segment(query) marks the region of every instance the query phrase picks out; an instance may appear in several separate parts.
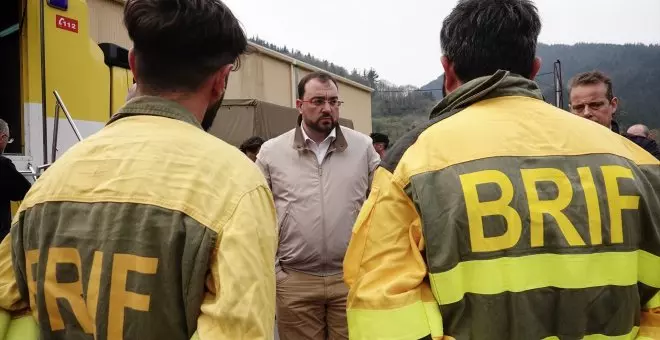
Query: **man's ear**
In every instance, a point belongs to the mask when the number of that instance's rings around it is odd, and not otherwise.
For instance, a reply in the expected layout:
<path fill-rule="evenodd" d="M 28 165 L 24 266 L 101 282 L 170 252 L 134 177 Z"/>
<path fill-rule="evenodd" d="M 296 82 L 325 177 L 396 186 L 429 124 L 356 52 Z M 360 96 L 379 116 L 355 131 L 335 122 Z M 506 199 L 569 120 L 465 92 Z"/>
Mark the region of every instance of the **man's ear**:
<path fill-rule="evenodd" d="M 616 113 L 618 107 L 618 103 L 619 101 L 617 97 L 613 97 L 610 104 L 613 108 L 613 112 Z"/>
<path fill-rule="evenodd" d="M 300 99 L 296 99 L 296 108 L 297 108 L 299 113 L 302 114 L 302 107 L 303 101 Z"/>
<path fill-rule="evenodd" d="M 530 80 L 534 80 L 536 76 L 540 70 L 542 65 L 542 59 L 538 56 L 534 58 L 534 59 L 532 67 L 532 71 L 530 74 Z"/>
<path fill-rule="evenodd" d="M 138 77 L 138 74 L 135 53 L 133 48 L 131 48 L 128 53 L 128 60 L 130 69 L 132 73 L 134 79 L 137 81 Z"/>
<path fill-rule="evenodd" d="M 443 67 L 444 71 L 444 87 L 447 94 L 452 92 L 462 85 L 461 81 L 458 78 L 455 72 L 454 68 L 454 64 L 445 56 L 441 56 L 441 63 Z"/>
<path fill-rule="evenodd" d="M 226 90 L 229 78 L 229 74 L 230 74 L 233 67 L 232 63 L 224 66 L 217 71 L 213 77 L 213 82 L 211 90 L 212 90 L 212 97 L 216 100 L 220 98 Z"/>

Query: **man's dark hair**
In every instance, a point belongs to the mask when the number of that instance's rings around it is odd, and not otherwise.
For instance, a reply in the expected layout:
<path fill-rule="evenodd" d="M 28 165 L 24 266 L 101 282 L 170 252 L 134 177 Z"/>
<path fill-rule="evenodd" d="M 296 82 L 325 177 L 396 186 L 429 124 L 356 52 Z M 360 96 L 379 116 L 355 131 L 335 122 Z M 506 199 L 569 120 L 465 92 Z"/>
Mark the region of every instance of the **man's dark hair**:
<path fill-rule="evenodd" d="M 388 136 L 382 133 L 374 132 L 376 133 L 371 133 L 370 136 L 372 140 L 373 143 L 384 143 L 385 147 L 385 149 L 387 149 L 389 145 L 389 140 Z"/>
<path fill-rule="evenodd" d="M 244 153 L 246 153 L 246 151 L 255 152 L 265 143 L 264 139 L 258 136 L 253 136 L 244 141 L 239 147 L 239 150 Z"/>
<path fill-rule="evenodd" d="M 590 72 L 586 72 L 578 74 L 571 79 L 569 83 L 569 96 L 573 88 L 578 86 L 585 85 L 593 85 L 602 83 L 606 85 L 606 95 L 607 99 L 611 101 L 614 98 L 612 80 L 606 75 L 599 71 L 595 70 Z"/>
<path fill-rule="evenodd" d="M 491 75 L 500 70 L 506 70 L 531 79 L 536 51 L 537 42 L 541 27 L 541 22 L 535 5 L 529 0 L 461 0 L 449 15 L 445 18 L 441 32 L 441 45 L 444 55 L 453 63 L 456 76 L 463 82 L 467 82 L 479 77 Z"/>
<path fill-rule="evenodd" d="M 322 83 L 326 83 L 331 80 L 338 89 L 338 85 L 335 79 L 329 74 L 320 71 L 316 71 L 309 74 L 305 76 L 299 81 L 297 90 L 298 94 L 298 99 L 303 99 L 305 92 L 305 87 L 308 82 L 313 79 L 317 79 Z"/>
<path fill-rule="evenodd" d="M 208 77 L 225 65 L 232 64 L 238 67 L 239 58 L 247 49 L 247 40 L 245 34 L 238 21 L 228 7 L 220 0 L 128 0 L 124 9 L 124 23 L 134 46 L 138 73 L 140 77 L 141 85 L 152 91 L 196 91 Z"/>

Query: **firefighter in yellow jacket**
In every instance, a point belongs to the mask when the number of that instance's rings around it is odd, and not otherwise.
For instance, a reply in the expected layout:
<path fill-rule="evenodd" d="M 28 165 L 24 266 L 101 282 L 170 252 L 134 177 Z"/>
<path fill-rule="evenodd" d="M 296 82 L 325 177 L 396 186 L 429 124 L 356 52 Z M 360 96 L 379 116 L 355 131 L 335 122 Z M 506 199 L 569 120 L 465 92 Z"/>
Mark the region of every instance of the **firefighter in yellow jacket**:
<path fill-rule="evenodd" d="M 401 138 L 391 149 L 375 175 L 370 196 L 359 215 L 344 263 L 345 280 L 350 287 L 347 313 L 350 339 L 470 339 L 474 340 L 585 339 L 660 339 L 660 174 L 659 162 L 633 143 L 599 125 L 546 104 L 533 78 L 541 66 L 534 53 L 541 25 L 536 8 L 529 0 L 462 0 L 445 20 L 441 34 L 445 89 L 449 93 L 433 111 L 429 122 Z"/>
<path fill-rule="evenodd" d="M 110 121 L 105 128 L 74 146 L 48 169 L 29 192 L 13 222 L 10 236 L 0 246 L 0 308 L 13 311 L 29 308 L 37 322 L 41 339 L 174 339 L 270 339 L 274 338 L 275 256 L 277 244 L 276 216 L 272 197 L 265 180 L 256 166 L 236 149 L 205 132 L 216 114 L 206 109 L 222 99 L 228 77 L 237 59 L 247 49 L 247 40 L 238 22 L 229 9 L 220 1 L 179 1 L 153 0 L 127 0 L 124 20 L 134 45 L 128 59 L 138 84 L 135 95 Z"/>

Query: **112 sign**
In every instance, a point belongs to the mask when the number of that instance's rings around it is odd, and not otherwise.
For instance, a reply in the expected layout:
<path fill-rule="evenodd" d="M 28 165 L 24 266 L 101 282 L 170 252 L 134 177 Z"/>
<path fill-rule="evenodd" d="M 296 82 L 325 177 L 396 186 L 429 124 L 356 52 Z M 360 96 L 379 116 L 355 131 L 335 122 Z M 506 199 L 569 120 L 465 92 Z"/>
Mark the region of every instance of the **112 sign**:
<path fill-rule="evenodd" d="M 61 29 L 73 32 L 78 33 L 78 22 L 77 20 L 58 15 L 56 15 L 56 26 Z"/>

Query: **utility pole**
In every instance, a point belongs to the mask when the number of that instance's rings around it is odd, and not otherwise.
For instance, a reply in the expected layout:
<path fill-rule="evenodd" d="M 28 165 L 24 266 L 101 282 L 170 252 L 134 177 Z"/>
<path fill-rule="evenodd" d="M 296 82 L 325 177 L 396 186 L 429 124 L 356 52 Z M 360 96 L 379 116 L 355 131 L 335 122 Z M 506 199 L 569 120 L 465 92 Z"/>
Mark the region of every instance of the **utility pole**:
<path fill-rule="evenodd" d="M 562 109 L 564 108 L 563 87 L 562 72 L 561 67 L 561 63 L 559 59 L 557 59 L 554 64 L 554 77 L 555 99 L 555 106 Z"/>

